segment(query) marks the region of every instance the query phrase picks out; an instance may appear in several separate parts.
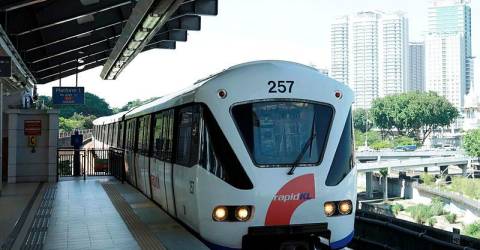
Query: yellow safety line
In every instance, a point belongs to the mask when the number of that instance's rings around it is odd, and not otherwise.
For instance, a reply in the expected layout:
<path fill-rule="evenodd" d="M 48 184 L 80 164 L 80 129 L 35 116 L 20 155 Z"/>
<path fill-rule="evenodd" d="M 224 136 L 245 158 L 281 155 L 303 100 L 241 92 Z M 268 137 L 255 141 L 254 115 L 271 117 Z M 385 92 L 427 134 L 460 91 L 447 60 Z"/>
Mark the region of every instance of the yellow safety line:
<path fill-rule="evenodd" d="M 138 217 L 133 210 L 121 195 L 112 184 L 103 183 L 102 186 L 109 197 L 112 203 L 126 224 L 129 230 L 132 234 L 141 248 L 147 250 L 167 250 L 160 241 L 142 221 Z"/>

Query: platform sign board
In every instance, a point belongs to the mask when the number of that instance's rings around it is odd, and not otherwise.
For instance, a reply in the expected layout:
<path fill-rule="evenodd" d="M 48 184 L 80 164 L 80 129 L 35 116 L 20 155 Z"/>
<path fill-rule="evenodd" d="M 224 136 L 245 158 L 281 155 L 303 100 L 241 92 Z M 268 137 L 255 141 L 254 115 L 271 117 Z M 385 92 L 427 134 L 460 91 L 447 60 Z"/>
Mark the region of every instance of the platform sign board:
<path fill-rule="evenodd" d="M 41 130 L 42 126 L 41 124 L 41 120 L 25 120 L 24 123 L 24 135 L 29 136 L 40 136 L 41 134 Z"/>
<path fill-rule="evenodd" d="M 11 57 L 7 56 L 0 56 L 0 77 L 11 77 L 12 71 Z"/>
<path fill-rule="evenodd" d="M 84 103 L 84 87 L 53 87 L 52 90 L 52 101 L 54 105 L 83 105 Z"/>

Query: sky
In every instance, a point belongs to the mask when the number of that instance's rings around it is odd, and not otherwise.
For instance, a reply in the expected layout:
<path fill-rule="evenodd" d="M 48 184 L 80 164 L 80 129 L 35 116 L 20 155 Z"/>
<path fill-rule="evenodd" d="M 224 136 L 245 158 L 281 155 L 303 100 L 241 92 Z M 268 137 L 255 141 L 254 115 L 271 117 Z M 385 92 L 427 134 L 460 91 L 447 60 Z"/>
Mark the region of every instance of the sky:
<path fill-rule="evenodd" d="M 189 86 L 199 79 L 218 72 L 233 65 L 249 61 L 271 59 L 288 60 L 327 69 L 330 67 L 330 27 L 336 16 L 344 15 L 366 10 L 398 11 L 405 12 L 409 20 L 410 41 L 421 41 L 427 26 L 427 10 L 430 0 L 261 0 L 219 0 L 219 16 L 202 16 L 201 31 L 189 31 L 188 42 L 178 42 L 175 50 L 154 49 L 140 54 L 125 68 L 116 80 L 110 81 L 101 80 L 100 73 L 102 68 L 98 67 L 79 74 L 79 86 L 85 86 L 85 91 L 93 93 L 103 98 L 113 107 L 119 107 L 131 100 L 162 96 Z M 472 14 L 472 44 L 474 56 L 480 57 L 480 0 L 471 0 Z M 37 87 L 41 95 L 51 95 L 51 88 L 59 85 L 57 81 Z M 75 86 L 75 76 L 62 79 L 62 86 Z M 478 58 L 475 67 L 475 74 L 480 84 L 480 62 Z"/>

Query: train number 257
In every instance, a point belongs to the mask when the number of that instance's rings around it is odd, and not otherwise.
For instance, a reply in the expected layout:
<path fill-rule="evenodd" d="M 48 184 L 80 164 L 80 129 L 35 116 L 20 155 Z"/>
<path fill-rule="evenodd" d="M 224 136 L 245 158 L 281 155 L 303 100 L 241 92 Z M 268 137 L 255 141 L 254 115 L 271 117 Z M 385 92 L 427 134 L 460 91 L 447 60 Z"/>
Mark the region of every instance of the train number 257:
<path fill-rule="evenodd" d="M 270 86 L 269 93 L 284 93 L 288 91 L 288 93 L 290 93 L 292 92 L 292 88 L 294 84 L 294 81 L 269 81 L 268 84 Z"/>

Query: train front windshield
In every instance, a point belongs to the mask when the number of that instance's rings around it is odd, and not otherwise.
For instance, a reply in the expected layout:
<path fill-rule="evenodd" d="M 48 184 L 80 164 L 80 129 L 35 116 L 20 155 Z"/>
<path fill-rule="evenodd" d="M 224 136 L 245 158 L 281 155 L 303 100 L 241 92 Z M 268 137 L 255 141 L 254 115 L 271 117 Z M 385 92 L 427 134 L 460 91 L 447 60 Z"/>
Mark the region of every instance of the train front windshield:
<path fill-rule="evenodd" d="M 326 144 L 333 114 L 333 107 L 323 104 L 313 103 L 298 101 L 265 101 L 238 105 L 232 108 L 232 113 L 240 132 L 252 158 L 256 165 L 260 167 L 287 167 L 297 163 L 299 166 L 306 165 L 318 165 L 321 161 Z"/>

